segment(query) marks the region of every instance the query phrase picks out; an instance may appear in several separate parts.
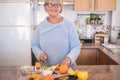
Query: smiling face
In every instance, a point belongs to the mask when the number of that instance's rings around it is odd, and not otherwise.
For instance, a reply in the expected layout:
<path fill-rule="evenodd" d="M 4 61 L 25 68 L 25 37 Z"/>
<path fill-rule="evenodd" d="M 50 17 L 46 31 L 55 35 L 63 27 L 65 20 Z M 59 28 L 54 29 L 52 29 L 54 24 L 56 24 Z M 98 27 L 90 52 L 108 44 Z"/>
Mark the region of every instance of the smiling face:
<path fill-rule="evenodd" d="M 46 11 L 49 15 L 50 16 L 55 16 L 59 15 L 60 12 L 61 14 L 62 8 L 62 4 L 61 0 L 46 0 L 44 6 L 44 7 Z"/>

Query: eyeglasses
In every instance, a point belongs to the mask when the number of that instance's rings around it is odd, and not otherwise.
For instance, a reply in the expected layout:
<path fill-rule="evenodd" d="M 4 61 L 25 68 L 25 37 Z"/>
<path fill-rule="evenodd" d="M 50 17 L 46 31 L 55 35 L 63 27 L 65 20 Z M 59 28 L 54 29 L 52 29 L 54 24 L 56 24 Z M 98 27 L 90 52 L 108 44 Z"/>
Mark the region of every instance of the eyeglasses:
<path fill-rule="evenodd" d="M 54 3 L 46 3 L 45 6 L 49 6 L 47 7 L 52 8 L 54 5 L 55 8 L 59 8 L 61 5 L 58 3 L 52 4 Z"/>

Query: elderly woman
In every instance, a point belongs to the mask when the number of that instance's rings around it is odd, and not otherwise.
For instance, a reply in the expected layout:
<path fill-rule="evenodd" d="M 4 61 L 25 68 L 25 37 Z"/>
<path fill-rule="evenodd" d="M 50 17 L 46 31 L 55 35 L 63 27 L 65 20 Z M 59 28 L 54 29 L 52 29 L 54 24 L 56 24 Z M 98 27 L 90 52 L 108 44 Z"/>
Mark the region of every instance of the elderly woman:
<path fill-rule="evenodd" d="M 41 64 L 45 64 L 49 66 L 51 66 L 59 64 L 64 64 L 68 66 L 73 66 L 75 65 L 75 61 L 77 58 L 80 52 L 80 48 L 81 48 L 79 39 L 77 33 L 75 29 L 75 27 L 72 23 L 61 16 L 60 15 L 61 12 L 63 7 L 62 0 L 45 0 L 44 7 L 45 11 L 47 12 L 49 16 L 46 17 L 44 21 L 40 22 L 40 23 L 37 28 L 35 32 L 32 44 L 32 50 L 36 57 L 40 62 Z"/>

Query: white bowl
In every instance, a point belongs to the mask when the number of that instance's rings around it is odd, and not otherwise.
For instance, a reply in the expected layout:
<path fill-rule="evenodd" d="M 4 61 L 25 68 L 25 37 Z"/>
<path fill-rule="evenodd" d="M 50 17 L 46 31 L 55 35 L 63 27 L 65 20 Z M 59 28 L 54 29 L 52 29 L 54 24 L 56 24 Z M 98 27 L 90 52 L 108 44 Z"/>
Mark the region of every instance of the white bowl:
<path fill-rule="evenodd" d="M 22 69 L 21 70 L 22 74 L 25 74 L 23 75 L 34 73 L 34 67 L 32 66 L 24 66 L 20 68 Z"/>
<path fill-rule="evenodd" d="M 48 74 L 52 74 L 54 72 L 50 70 L 43 70 L 42 73 L 43 76 L 46 76 Z"/>

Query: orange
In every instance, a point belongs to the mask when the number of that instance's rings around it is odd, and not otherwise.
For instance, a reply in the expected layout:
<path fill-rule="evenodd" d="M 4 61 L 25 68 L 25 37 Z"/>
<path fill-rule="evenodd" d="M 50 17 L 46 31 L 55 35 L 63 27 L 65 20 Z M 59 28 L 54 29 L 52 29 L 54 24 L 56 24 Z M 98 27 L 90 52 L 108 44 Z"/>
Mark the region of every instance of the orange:
<path fill-rule="evenodd" d="M 68 73 L 68 69 L 69 70 L 67 65 L 60 65 L 59 68 L 59 72 L 60 74 L 64 74 Z"/>
<path fill-rule="evenodd" d="M 42 80 L 40 78 L 36 78 L 33 80 Z"/>
<path fill-rule="evenodd" d="M 31 74 L 27 75 L 27 80 L 41 80 L 41 76 L 36 74 Z"/>
<path fill-rule="evenodd" d="M 53 75 L 49 74 L 43 77 L 45 78 L 42 80 L 54 80 L 54 79 Z"/>
<path fill-rule="evenodd" d="M 38 67 L 42 66 L 41 65 L 40 62 L 35 62 L 35 66 Z"/>

